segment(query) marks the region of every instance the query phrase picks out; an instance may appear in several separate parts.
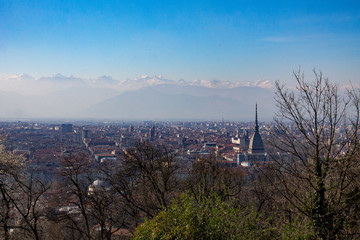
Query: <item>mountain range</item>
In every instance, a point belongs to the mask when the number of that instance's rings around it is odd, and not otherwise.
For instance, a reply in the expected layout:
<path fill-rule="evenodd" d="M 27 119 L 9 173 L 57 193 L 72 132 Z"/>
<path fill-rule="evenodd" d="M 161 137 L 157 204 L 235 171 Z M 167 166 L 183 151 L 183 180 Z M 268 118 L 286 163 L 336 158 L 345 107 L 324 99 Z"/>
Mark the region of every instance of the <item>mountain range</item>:
<path fill-rule="evenodd" d="M 267 80 L 261 80 L 254 83 L 244 83 L 214 80 L 196 80 L 189 82 L 181 79 L 177 81 L 164 78 L 160 76 L 143 76 L 136 79 L 116 80 L 109 76 L 104 76 L 94 79 L 87 79 L 71 76 L 67 77 L 60 74 L 49 77 L 43 77 L 36 79 L 28 75 L 24 74 L 0 79 L 0 118 L 78 118 L 140 120 L 148 119 L 161 120 L 219 120 L 223 119 L 232 120 L 252 120 L 254 116 L 254 106 L 257 101 L 259 108 L 259 118 L 265 120 L 271 120 L 275 111 L 274 97 L 272 84 Z"/>

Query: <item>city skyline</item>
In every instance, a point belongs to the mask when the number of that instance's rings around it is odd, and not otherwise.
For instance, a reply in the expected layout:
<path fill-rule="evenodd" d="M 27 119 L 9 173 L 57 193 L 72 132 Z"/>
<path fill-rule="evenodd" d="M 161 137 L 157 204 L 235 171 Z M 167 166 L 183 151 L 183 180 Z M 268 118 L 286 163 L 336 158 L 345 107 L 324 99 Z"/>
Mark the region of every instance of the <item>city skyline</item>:
<path fill-rule="evenodd" d="M 360 160 L 360 1 L 308 0 L 300 1 L 196 0 L 0 0 L 0 239 L 254 239 L 360 239 Z"/>
<path fill-rule="evenodd" d="M 291 86 L 295 85 L 292 71 L 301 67 L 310 79 L 312 68 L 320 69 L 332 81 L 338 84 L 359 83 L 360 47 L 360 6 L 356 1 L 344 1 L 340 3 L 333 1 L 306 1 L 291 3 L 284 1 L 269 2 L 263 1 L 252 2 L 242 1 L 230 2 L 210 1 L 182 2 L 152 1 L 109 1 L 105 2 L 71 1 L 0 1 L 0 12 L 3 19 L 0 24 L 0 79 L 19 74 L 28 74 L 36 78 L 53 76 L 58 73 L 68 76 L 93 79 L 105 75 L 118 80 L 134 79 L 146 75 L 152 76 L 161 75 L 176 81 L 182 79 L 186 81 L 201 80 L 214 80 L 244 83 L 260 80 L 268 80 L 272 83 L 278 80 Z"/>

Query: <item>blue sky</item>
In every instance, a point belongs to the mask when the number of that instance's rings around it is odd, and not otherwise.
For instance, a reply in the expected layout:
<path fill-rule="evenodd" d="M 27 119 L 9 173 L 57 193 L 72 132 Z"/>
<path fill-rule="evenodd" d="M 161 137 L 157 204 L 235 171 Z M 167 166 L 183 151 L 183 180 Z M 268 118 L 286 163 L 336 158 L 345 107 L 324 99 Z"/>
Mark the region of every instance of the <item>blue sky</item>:
<path fill-rule="evenodd" d="M 195 79 L 240 81 L 244 82 L 265 79 L 293 83 L 292 72 L 300 66 L 309 75 L 313 67 L 323 71 L 333 82 L 360 83 L 360 1 L 178 1 L 138 1 L 134 0 L 120 1 L 80 1 L 30 1 L 0 0 L 0 76 L 26 73 L 35 77 L 48 76 L 58 73 L 93 78 L 103 75 L 109 75 L 119 80 L 138 77 L 142 75 L 162 75 L 167 78 L 176 80 L 180 79 L 191 80 Z"/>

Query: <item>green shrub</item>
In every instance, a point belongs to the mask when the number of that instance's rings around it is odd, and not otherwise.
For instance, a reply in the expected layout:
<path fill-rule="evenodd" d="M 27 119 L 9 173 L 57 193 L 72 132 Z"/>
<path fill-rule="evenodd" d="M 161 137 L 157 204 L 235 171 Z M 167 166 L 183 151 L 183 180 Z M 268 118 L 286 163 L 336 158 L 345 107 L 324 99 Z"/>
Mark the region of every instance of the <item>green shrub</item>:
<path fill-rule="evenodd" d="M 189 194 L 187 193 L 182 195 L 180 199 L 176 201 L 166 210 L 161 211 L 156 217 L 151 220 L 147 220 L 141 225 L 137 229 L 135 233 L 135 239 L 227 239 L 267 239 L 275 237 L 276 232 L 269 224 L 269 220 L 265 219 L 254 211 L 248 208 L 242 209 L 234 204 L 232 201 L 221 201 L 217 195 L 213 194 L 209 197 L 197 201 Z"/>

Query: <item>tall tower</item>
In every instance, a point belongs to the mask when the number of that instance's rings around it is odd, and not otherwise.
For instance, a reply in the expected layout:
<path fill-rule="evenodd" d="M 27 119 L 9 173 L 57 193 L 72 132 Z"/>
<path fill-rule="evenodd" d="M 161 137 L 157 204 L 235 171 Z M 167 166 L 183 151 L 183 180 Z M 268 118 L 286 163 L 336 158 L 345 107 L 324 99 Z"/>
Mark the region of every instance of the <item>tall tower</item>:
<path fill-rule="evenodd" d="M 258 119 L 257 109 L 257 105 L 256 103 L 255 116 L 255 121 L 254 132 L 251 137 L 250 140 L 249 148 L 248 153 L 253 154 L 264 154 L 265 152 L 264 145 L 261 137 L 259 132 Z"/>
<path fill-rule="evenodd" d="M 150 135 L 149 133 L 151 140 L 154 140 L 155 136 L 155 122 L 150 130 Z"/>
<path fill-rule="evenodd" d="M 255 132 L 259 132 L 258 120 L 257 107 L 257 102 L 256 104 L 256 108 L 255 111 L 256 109 L 255 114 L 255 123 L 254 130 Z"/>

